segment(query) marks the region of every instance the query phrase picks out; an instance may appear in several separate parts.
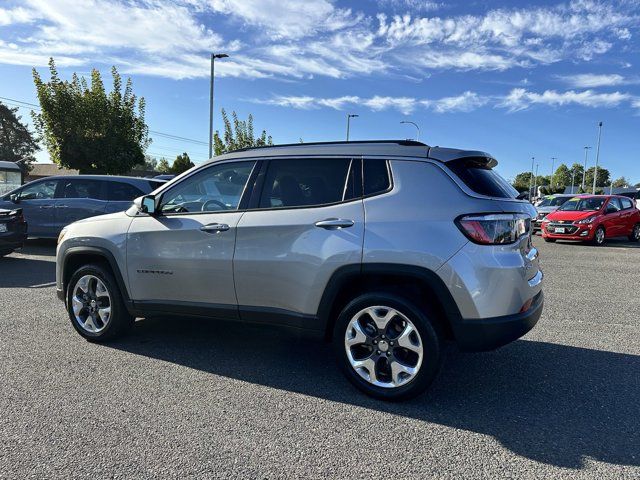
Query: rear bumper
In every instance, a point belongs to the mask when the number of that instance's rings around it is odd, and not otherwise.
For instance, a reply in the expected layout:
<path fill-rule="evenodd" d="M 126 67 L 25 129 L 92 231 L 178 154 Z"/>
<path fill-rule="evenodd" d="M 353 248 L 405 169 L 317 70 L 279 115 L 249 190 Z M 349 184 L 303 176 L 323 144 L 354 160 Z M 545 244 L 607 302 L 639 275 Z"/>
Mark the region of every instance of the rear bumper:
<path fill-rule="evenodd" d="M 535 297 L 531 307 L 524 312 L 512 315 L 491 318 L 462 320 L 453 325 L 455 339 L 460 349 L 466 351 L 489 351 L 509 343 L 523 336 L 535 326 L 541 315 L 543 308 L 543 294 L 541 290 Z"/>

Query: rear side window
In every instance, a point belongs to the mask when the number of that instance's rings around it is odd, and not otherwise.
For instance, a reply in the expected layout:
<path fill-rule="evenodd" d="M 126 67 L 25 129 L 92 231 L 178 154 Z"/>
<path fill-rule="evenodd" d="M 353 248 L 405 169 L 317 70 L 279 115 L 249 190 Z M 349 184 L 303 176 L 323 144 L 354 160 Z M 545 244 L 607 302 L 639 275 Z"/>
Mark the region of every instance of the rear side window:
<path fill-rule="evenodd" d="M 388 162 L 386 160 L 378 159 L 365 159 L 363 171 L 364 176 L 363 183 L 363 190 L 364 196 L 372 195 L 384 192 L 389 189 L 391 184 L 388 166 Z"/>
<path fill-rule="evenodd" d="M 348 182 L 351 163 L 351 159 L 293 159 L 289 160 L 273 160 L 269 163 L 260 200 L 260 208 L 276 208 L 310 206 L 322 205 L 340 202 L 350 198 L 353 194 Z"/>
<path fill-rule="evenodd" d="M 610 198 L 609 202 L 607 205 L 607 211 L 617 211 L 621 210 L 621 207 L 620 202 L 618 198 Z"/>
<path fill-rule="evenodd" d="M 627 198 L 621 198 L 620 200 L 623 209 L 629 209 L 633 207 L 633 204 L 631 200 Z"/>
<path fill-rule="evenodd" d="M 107 187 L 107 196 L 108 200 L 113 201 L 132 201 L 136 198 L 144 195 L 144 192 L 135 186 L 128 183 L 120 182 L 108 182 Z"/>
<path fill-rule="evenodd" d="M 65 198 L 69 199 L 78 198 L 102 199 L 102 193 L 101 191 L 103 182 L 97 180 L 87 179 L 70 179 L 61 181 L 62 183 L 59 198 Z"/>
<path fill-rule="evenodd" d="M 476 193 L 487 196 L 501 198 L 516 198 L 519 193 L 509 183 L 490 167 L 487 164 L 487 159 L 477 159 L 479 160 L 467 159 L 457 160 L 446 164 L 465 184 L 469 188 Z"/>

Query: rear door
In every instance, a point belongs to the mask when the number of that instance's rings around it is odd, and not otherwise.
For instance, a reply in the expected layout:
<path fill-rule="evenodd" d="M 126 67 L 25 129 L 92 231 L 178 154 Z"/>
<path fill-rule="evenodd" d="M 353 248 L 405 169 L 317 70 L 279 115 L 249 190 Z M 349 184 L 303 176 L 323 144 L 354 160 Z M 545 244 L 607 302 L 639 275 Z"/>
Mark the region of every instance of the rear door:
<path fill-rule="evenodd" d="M 623 221 L 621 218 L 621 205 L 619 200 L 612 196 L 604 207 L 604 215 L 603 224 L 608 238 L 623 235 L 624 231 Z"/>
<path fill-rule="evenodd" d="M 289 158 L 265 161 L 250 210 L 245 213 L 238 224 L 234 268 L 234 274 L 241 317 L 246 320 L 291 324 L 312 329 L 320 300 L 328 281 L 336 270 L 347 265 L 358 267 L 361 263 L 364 232 L 364 211 L 360 191 L 360 160 L 348 158 Z"/>
<path fill-rule="evenodd" d="M 62 180 L 56 193 L 57 202 L 56 203 L 56 229 L 58 232 L 65 226 L 76 221 L 86 218 L 104 214 L 106 209 L 107 202 L 103 190 L 104 181 L 88 177 L 79 177 L 77 178 L 70 178 Z"/>
<path fill-rule="evenodd" d="M 622 208 L 620 214 L 621 226 L 622 230 L 620 235 L 630 235 L 637 221 L 637 209 L 634 208 L 633 200 L 625 197 L 620 197 L 619 200 Z"/>
<path fill-rule="evenodd" d="M 19 207 L 23 209 L 23 213 L 28 224 L 28 234 L 31 236 L 52 237 L 57 236 L 58 232 L 56 225 L 55 193 L 59 182 L 57 179 L 41 179 L 28 184 L 23 187 L 19 194 Z"/>

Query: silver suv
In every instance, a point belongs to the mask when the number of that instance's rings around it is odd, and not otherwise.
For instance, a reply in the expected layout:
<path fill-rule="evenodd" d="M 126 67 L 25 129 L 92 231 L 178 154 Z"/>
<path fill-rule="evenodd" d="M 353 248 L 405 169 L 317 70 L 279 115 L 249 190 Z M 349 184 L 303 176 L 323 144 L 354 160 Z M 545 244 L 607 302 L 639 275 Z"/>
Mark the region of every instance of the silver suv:
<path fill-rule="evenodd" d="M 316 332 L 333 342 L 338 363 L 354 386 L 375 397 L 392 400 L 405 399 L 423 392 L 433 380 L 440 365 L 444 340 L 452 340 L 465 350 L 491 350 L 519 338 L 531 329 L 541 315 L 543 301 L 537 251 L 531 244 L 532 219 L 537 212 L 528 202 L 515 199 L 517 192 L 493 170 L 497 162 L 487 153 L 434 147 L 406 140 L 286 145 L 249 149 L 226 154 L 186 172 L 150 194 L 136 200 L 130 210 L 71 223 L 60 235 L 57 253 L 57 288 L 59 298 L 65 302 L 73 326 L 86 340 L 99 342 L 113 339 L 131 326 L 135 318 L 162 314 L 197 315 L 214 319 L 287 326 Z"/>

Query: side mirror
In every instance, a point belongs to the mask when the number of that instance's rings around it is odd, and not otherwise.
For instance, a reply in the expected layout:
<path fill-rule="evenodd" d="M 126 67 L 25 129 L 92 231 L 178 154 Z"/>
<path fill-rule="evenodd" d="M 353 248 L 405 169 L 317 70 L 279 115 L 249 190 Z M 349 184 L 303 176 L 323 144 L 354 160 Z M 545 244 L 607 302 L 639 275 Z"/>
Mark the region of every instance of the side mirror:
<path fill-rule="evenodd" d="M 156 199 L 154 195 L 145 195 L 134 200 L 134 204 L 138 207 L 138 210 L 149 215 L 153 216 L 157 214 L 156 207 Z"/>
<path fill-rule="evenodd" d="M 16 204 L 20 203 L 20 198 L 19 194 L 13 194 L 9 196 L 9 200 L 13 203 Z"/>

